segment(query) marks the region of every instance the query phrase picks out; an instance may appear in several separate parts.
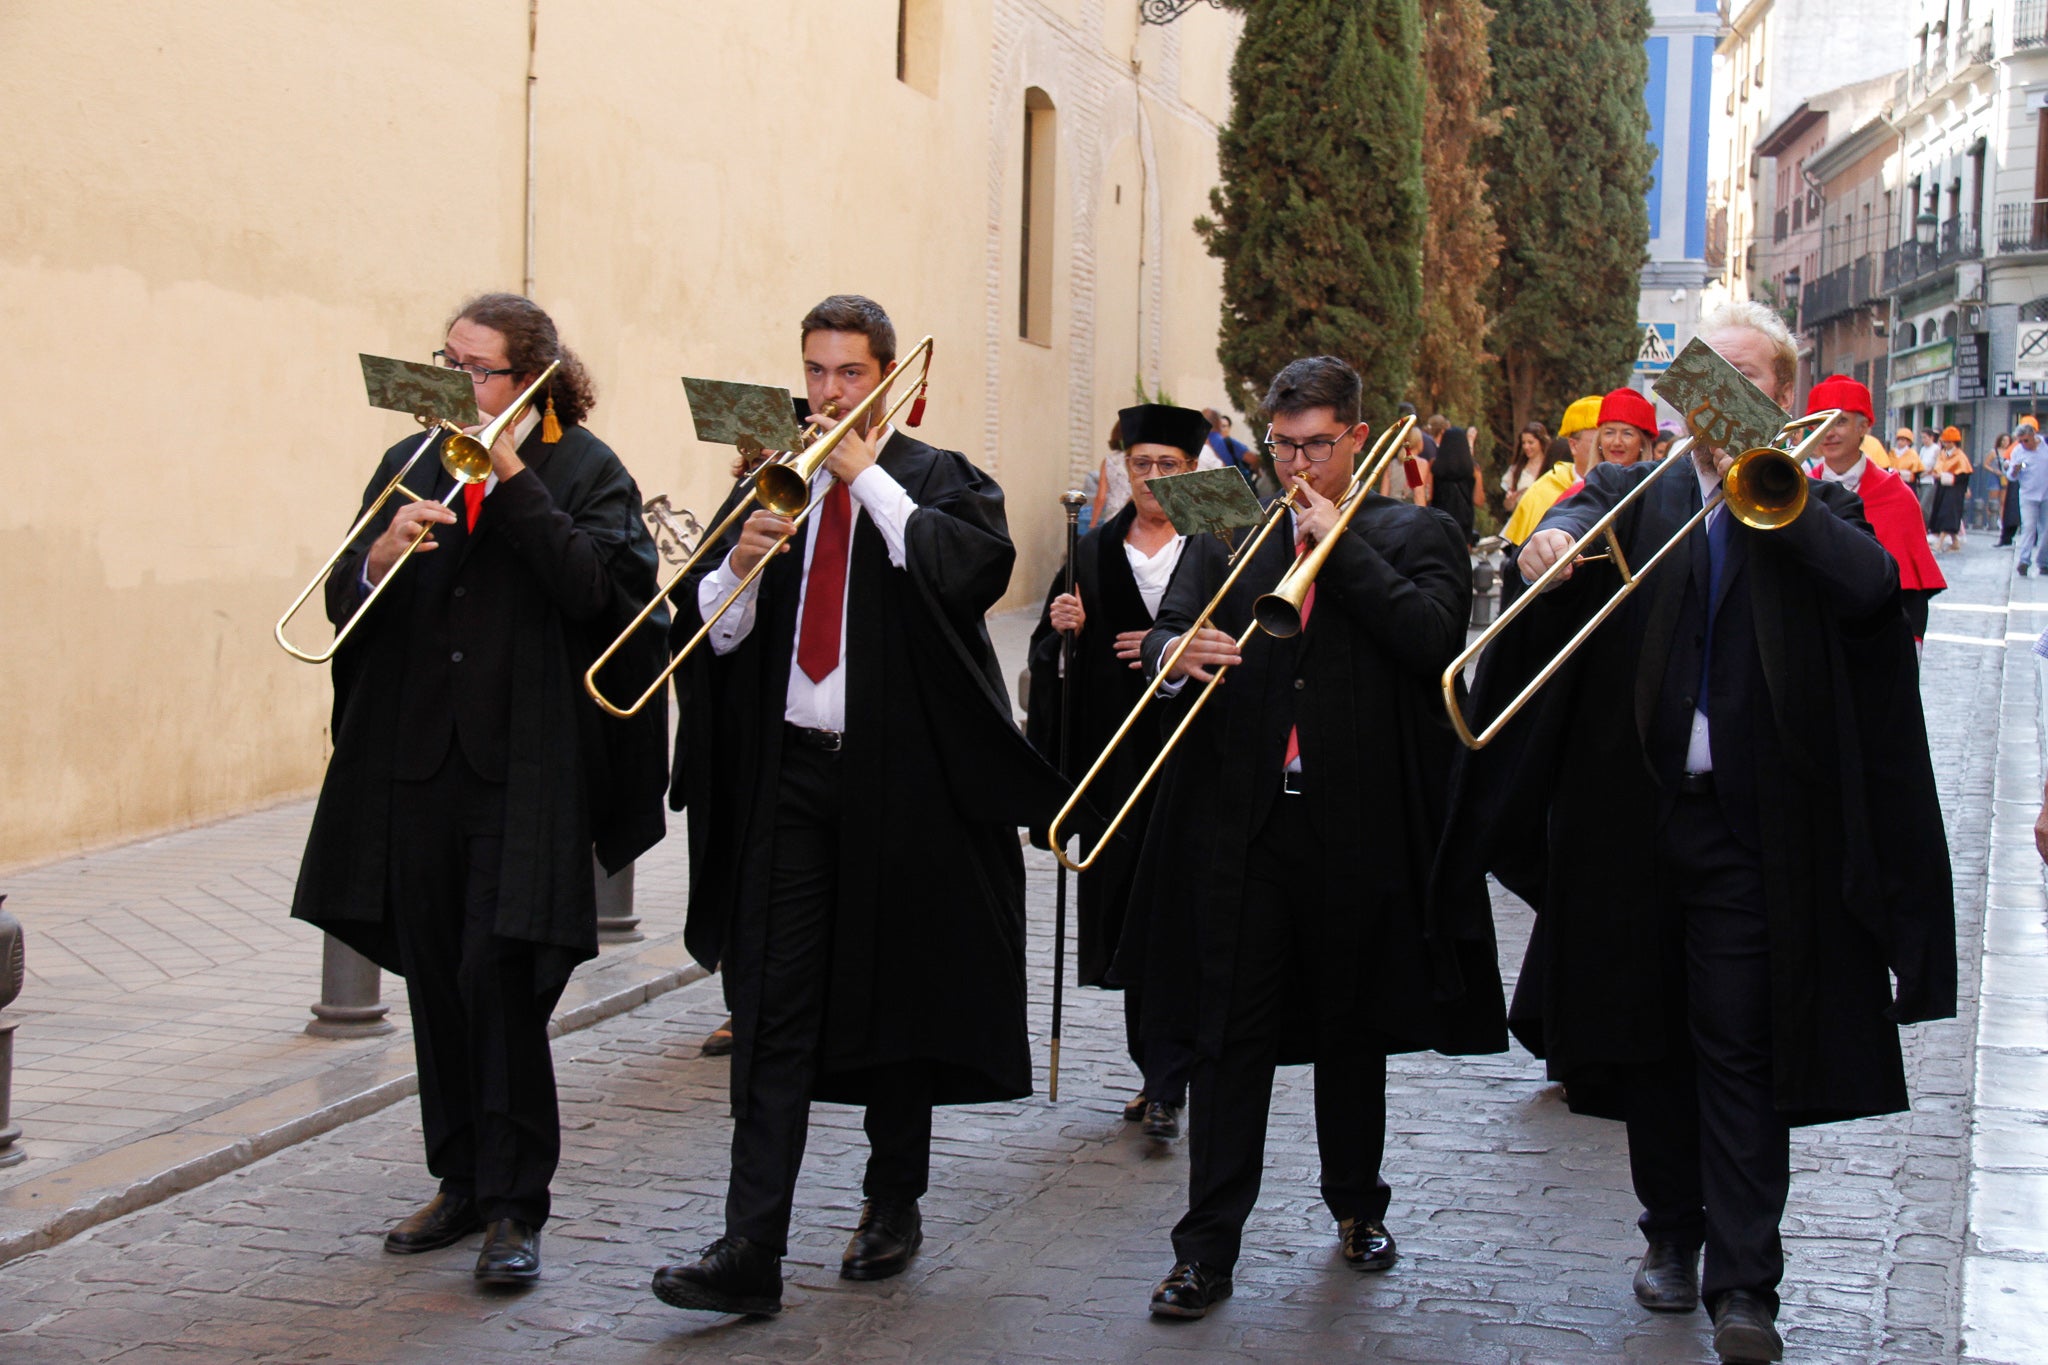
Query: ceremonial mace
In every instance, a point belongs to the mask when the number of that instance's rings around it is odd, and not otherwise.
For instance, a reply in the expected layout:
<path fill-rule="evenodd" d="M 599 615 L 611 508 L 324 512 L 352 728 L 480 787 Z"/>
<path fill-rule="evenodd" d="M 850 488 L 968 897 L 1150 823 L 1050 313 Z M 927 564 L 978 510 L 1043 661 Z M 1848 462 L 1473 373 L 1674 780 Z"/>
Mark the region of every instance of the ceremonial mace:
<path fill-rule="evenodd" d="M 1067 910 L 1067 868 L 1063 860 L 1059 862 L 1056 873 L 1055 953 L 1050 1054 L 1049 1100 L 1054 1103 L 1058 1101 L 1063 1002 L 1064 950 Z M 1060 729 L 1058 764 L 1062 778 L 1068 777 L 1071 737 L 1072 668 L 1074 636 L 1062 631 L 1060 675 Z M 1064 593 L 1071 596 L 1075 591 L 1075 563 L 1077 551 L 1079 510 L 1088 500 L 1082 491 L 1070 489 L 1059 497 L 1066 517 L 1066 559 Z"/>

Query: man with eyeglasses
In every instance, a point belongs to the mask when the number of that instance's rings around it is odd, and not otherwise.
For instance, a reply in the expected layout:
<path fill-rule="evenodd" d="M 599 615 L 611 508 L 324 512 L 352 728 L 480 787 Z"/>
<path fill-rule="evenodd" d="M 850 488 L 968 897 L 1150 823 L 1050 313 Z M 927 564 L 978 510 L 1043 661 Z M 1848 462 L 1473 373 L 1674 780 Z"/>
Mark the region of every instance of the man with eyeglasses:
<path fill-rule="evenodd" d="M 583 425 L 595 397 L 590 377 L 543 310 L 523 297 L 494 293 L 467 302 L 449 325 L 438 362 L 470 374 L 482 417 L 501 414 L 551 361 L 560 365 L 532 410 L 493 444 L 489 479 L 452 488 L 437 459 L 420 460 L 407 481 L 420 500 L 399 502 L 342 557 L 327 583 L 328 614 L 339 625 L 388 574 L 398 574 L 334 659 L 333 753 L 314 814 L 292 910 L 407 980 L 428 1168 L 440 1191 L 384 1238 L 385 1251 L 404 1255 L 449 1246 L 484 1228 L 475 1274 L 482 1283 L 521 1284 L 536 1279 L 561 1137 L 547 1024 L 573 966 L 597 953 L 593 852 L 616 870 L 662 837 L 666 752 L 663 708 L 630 723 L 604 717 L 579 683 L 596 652 L 654 592 L 657 556 L 633 481 L 615 454 Z M 418 443 L 412 437 L 385 453 L 365 492 L 374 499 Z M 662 656 L 659 639 L 624 662 L 645 684 Z M 398 556 L 424 533 L 417 552 L 398 570 Z"/>
<path fill-rule="evenodd" d="M 1075 553 L 1073 593 L 1064 592 L 1065 568 L 1056 574 L 1031 644 L 1028 734 L 1039 753 L 1056 762 L 1060 749 L 1062 637 L 1072 635 L 1070 778 L 1087 770 L 1147 687 L 1138 652 L 1171 580 L 1188 563 L 1221 556 L 1222 548 L 1212 535 L 1190 538 L 1178 534 L 1150 487 L 1150 481 L 1196 470 L 1210 427 L 1203 413 L 1170 405 L 1142 404 L 1119 412 L 1132 500 L 1116 517 L 1079 540 Z M 1127 930 L 1131 883 L 1151 807 L 1149 793 L 1094 866 L 1078 876 L 1076 980 L 1123 989 L 1128 1053 L 1144 1079 L 1139 1093 L 1123 1110 L 1126 1121 L 1142 1122 L 1145 1135 L 1163 1142 L 1178 1138 L 1192 1056 L 1178 1039 L 1147 1044 L 1140 1030 L 1144 982 L 1111 971 L 1111 962 Z M 1117 748 L 1100 790 L 1130 791 L 1155 756 L 1164 734 L 1143 726 Z"/>
<path fill-rule="evenodd" d="M 1489 908 L 1481 876 L 1441 893 L 1442 918 L 1425 926 L 1424 907 L 1454 741 L 1438 697 L 1438 676 L 1463 645 L 1471 592 L 1469 556 L 1457 525 L 1441 512 L 1371 494 L 1336 543 L 1303 609 L 1304 630 L 1290 639 L 1257 636 L 1240 652 L 1233 641 L 1298 554 L 1330 534 L 1369 428 L 1360 419 L 1361 379 L 1344 361 L 1323 355 L 1292 362 L 1275 377 L 1263 403 L 1272 423 L 1265 443 L 1295 500 L 1206 625 L 1196 619 L 1225 576 L 1222 556 L 1182 565 L 1140 650 L 1154 678 L 1179 639 L 1194 632 L 1187 650 L 1161 683 L 1170 690 L 1232 672 L 1167 763 L 1132 897 L 1146 915 L 1142 940 L 1129 932 L 1116 970 L 1142 972 L 1146 987 L 1142 1037 L 1192 1047 L 1189 1210 L 1172 1232 L 1176 1264 L 1151 1297 L 1153 1314 L 1196 1319 L 1231 1292 L 1243 1225 L 1258 1197 L 1275 1065 L 1312 1062 L 1321 1187 L 1348 1266 L 1383 1272 L 1398 1259 L 1380 1167 L 1385 1139 L 1385 1056 L 1410 1050 L 1501 1051 L 1506 1039 Z"/>
<path fill-rule="evenodd" d="M 870 1149 L 862 1212 L 839 1264 L 841 1279 L 870 1282 L 902 1273 L 924 1240 L 919 1202 L 930 1180 L 933 1108 L 1027 1097 L 1033 1081 L 1024 1010 L 1024 879 L 1018 828 L 1048 821 L 1066 788 L 1018 731 L 983 619 L 1007 588 L 1014 557 L 1000 487 L 961 454 L 933 447 L 881 420 L 883 397 L 850 430 L 843 426 L 862 401 L 888 385 L 897 365 L 895 326 L 873 299 L 836 294 L 811 309 L 798 328 L 809 404 L 826 428 L 845 432 L 811 486 L 815 509 L 801 527 L 772 511 L 754 511 L 675 589 L 677 637 L 693 634 L 764 558 L 769 563 L 686 663 L 677 751 L 690 755 L 676 782 L 689 814 L 693 850 L 687 944 L 696 961 L 722 970 L 733 1016 L 731 1165 L 722 1234 L 696 1261 L 657 1269 L 652 1292 L 674 1308 L 762 1316 L 779 1312 L 792 1206 L 814 1100 L 861 1105 Z"/>

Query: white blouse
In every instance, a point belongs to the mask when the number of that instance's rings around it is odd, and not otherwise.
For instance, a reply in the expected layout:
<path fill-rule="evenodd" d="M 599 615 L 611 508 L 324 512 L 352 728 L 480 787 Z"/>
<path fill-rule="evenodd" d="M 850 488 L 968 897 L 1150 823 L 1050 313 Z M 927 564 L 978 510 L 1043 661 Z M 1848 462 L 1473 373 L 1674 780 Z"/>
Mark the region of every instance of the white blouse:
<path fill-rule="evenodd" d="M 1149 614 L 1156 617 L 1165 591 L 1169 583 L 1185 542 L 1185 536 L 1176 536 L 1149 558 L 1126 538 L 1124 549 L 1139 592 Z"/>

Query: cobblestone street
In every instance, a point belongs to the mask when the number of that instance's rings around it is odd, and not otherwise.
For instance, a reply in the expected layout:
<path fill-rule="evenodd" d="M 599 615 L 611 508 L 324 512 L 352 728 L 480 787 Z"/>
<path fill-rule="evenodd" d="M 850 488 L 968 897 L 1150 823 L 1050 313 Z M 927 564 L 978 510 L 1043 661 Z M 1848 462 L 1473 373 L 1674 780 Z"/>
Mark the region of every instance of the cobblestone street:
<path fill-rule="evenodd" d="M 719 1234 L 729 1133 L 725 1062 L 699 1056 L 700 1039 L 724 1014 L 716 979 L 692 984 L 556 1041 L 567 1136 L 542 1284 L 521 1294 L 479 1293 L 469 1279 L 476 1243 L 419 1257 L 383 1255 L 381 1233 L 430 1194 L 412 1099 L 0 1268 L 0 1358 L 9 1362 L 190 1361 L 1123 1360 L 1686 1361 L 1711 1359 L 1705 1314 L 1659 1318 L 1635 1306 L 1628 1283 L 1639 1241 L 1620 1126 L 1570 1115 L 1526 1052 L 1464 1060 L 1412 1055 L 1390 1063 L 1389 1220 L 1403 1259 L 1383 1277 L 1348 1271 L 1318 1198 L 1309 1073 L 1289 1068 L 1276 1089 L 1265 1192 L 1247 1230 L 1236 1296 L 1200 1323 L 1151 1320 L 1145 1299 L 1172 1259 L 1166 1235 L 1185 1201 L 1185 1142 L 1159 1148 L 1118 1117 L 1135 1077 L 1123 1056 L 1119 998 L 1089 989 L 1068 992 L 1060 1105 L 1042 1095 L 1050 1000 L 1052 860 L 1031 854 L 1033 1025 L 1042 1094 L 1017 1104 L 939 1111 L 924 1250 L 902 1278 L 861 1286 L 837 1279 L 838 1257 L 857 1214 L 864 1147 L 858 1111 L 819 1105 L 798 1197 L 784 1315 L 759 1323 L 714 1319 L 663 1308 L 646 1291 L 654 1265 L 694 1251 Z M 2035 583 L 2011 581 L 2010 556 L 1979 543 L 1945 561 L 1953 585 L 1935 613 L 1922 681 L 1956 873 L 1962 1017 L 1906 1032 L 1912 1113 L 1796 1133 L 1783 1318 L 1788 1360 L 1862 1362 L 2042 1359 L 1982 1345 L 1964 1290 L 1973 1241 L 1973 1087 L 1980 1087 L 1978 1010 L 1987 882 L 2014 884 L 1998 927 L 2022 956 L 2043 951 L 2038 864 L 2017 856 L 2003 874 L 1992 844 L 1994 787 L 2005 763 L 2015 791 L 2039 791 L 2031 663 L 2012 659 L 2048 616 L 2033 614 Z M 1983 1319 L 1985 1340 L 2029 1344 L 2024 1319 L 2048 1281 L 2025 1233 L 2047 1221 L 2039 1180 L 1988 1189 L 1986 1216 L 2010 1226 Z M 1497 896 L 1503 968 L 1513 974 L 1529 927 L 1526 909 Z M 2040 981 L 2010 987 L 2030 1007 L 2034 1033 L 2004 1035 L 2007 1047 L 2039 1050 Z M 2041 1145 L 2037 1120 L 2011 1117 L 2014 1149 Z M 2024 745 L 2002 737 L 2001 717 L 2028 716 Z"/>

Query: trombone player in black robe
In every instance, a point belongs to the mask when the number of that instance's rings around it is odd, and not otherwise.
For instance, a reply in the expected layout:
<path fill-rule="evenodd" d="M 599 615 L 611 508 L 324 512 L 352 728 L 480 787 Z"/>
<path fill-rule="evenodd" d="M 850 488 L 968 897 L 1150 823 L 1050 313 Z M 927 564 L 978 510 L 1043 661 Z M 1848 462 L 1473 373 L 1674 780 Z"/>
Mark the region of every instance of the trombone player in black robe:
<path fill-rule="evenodd" d="M 1575 1111 L 1624 1120 L 1646 1247 L 1633 1287 L 1643 1307 L 1675 1313 L 1708 1306 L 1723 1361 L 1775 1361 L 1790 1128 L 1902 1111 L 1909 1107 L 1898 1026 L 1954 1015 L 1956 967 L 1950 869 L 1896 567 L 1870 530 L 1858 498 L 1838 485 L 1803 480 L 1809 503 L 1786 527 L 1754 531 L 1723 506 L 1614 613 L 1492 747 L 1467 757 L 1456 780 L 1461 804 L 1518 812 L 1512 821 L 1460 816 L 1455 826 L 1484 835 L 1445 843 L 1445 868 L 1488 866 L 1538 910 L 1541 928 L 1516 995 L 1537 1006 L 1521 1026 Z M 1485 719 L 1616 586 L 1611 566 L 1579 565 L 1481 660 L 1474 706 Z M 1718 489 L 1728 454 L 1699 448 L 1617 520 L 1628 561 L 1641 565 Z M 1582 493 L 1550 510 L 1521 553 L 1520 571 L 1530 581 L 1572 548 L 1652 467 L 1603 465 L 1589 472 Z M 1638 811 L 1650 817 L 1634 836 L 1586 841 L 1585 812 Z"/>
<path fill-rule="evenodd" d="M 388 571 L 399 574 L 334 658 L 333 753 L 315 811 L 291 909 L 408 982 L 429 1171 L 441 1182 L 437 1197 L 386 1235 L 388 1252 L 426 1252 L 488 1229 L 475 1274 L 486 1283 L 516 1283 L 534 1279 L 561 1139 L 547 1024 L 573 966 L 597 953 L 593 851 L 614 872 L 663 837 L 665 707 L 624 722 L 603 716 L 580 685 L 587 664 L 654 591 L 657 556 L 633 481 L 615 454 L 584 426 L 594 387 L 545 312 L 525 298 L 500 293 L 471 300 L 450 324 L 440 362 L 470 373 L 481 415 L 497 415 L 553 360 L 562 363 L 533 409 L 492 447 L 493 478 L 454 498 L 438 460 L 420 460 L 408 480 L 423 501 L 393 502 L 328 577 L 329 618 L 343 623 Z M 386 452 L 365 493 L 367 507 L 417 445 L 411 438 Z M 659 641 L 620 659 L 621 679 L 652 677 Z M 389 566 L 424 526 L 432 535 L 399 570 Z"/>
<path fill-rule="evenodd" d="M 1144 987 L 1144 1038 L 1178 1040 L 1197 1050 L 1190 1100 L 1190 1208 L 1172 1232 L 1176 1263 L 1151 1298 L 1154 1314 L 1198 1318 L 1231 1292 L 1243 1225 L 1258 1197 L 1275 1065 L 1312 1061 L 1322 1191 L 1350 1266 L 1383 1272 L 1398 1258 L 1385 1218 L 1391 1192 L 1379 1172 L 1385 1137 L 1385 1056 L 1402 1051 L 1486 1052 L 1506 1047 L 1487 891 L 1476 872 L 1444 891 L 1436 924 L 1423 916 L 1455 740 L 1437 698 L 1437 676 L 1463 645 L 1470 601 L 1470 561 L 1460 528 L 1441 512 L 1371 494 L 1333 547 L 1294 638 L 1253 637 L 1240 658 L 1233 642 L 1299 551 L 1330 530 L 1369 429 L 1360 420 L 1361 379 L 1345 362 L 1327 356 L 1294 361 L 1276 376 L 1262 405 L 1272 417 L 1266 445 L 1299 503 L 1261 547 L 1175 671 L 1206 683 L 1220 664 L 1232 671 L 1168 763 L 1135 881 L 1145 933 L 1127 933 L 1116 970 Z M 1222 582 L 1220 560 L 1176 576 L 1142 652 L 1152 674 Z"/>
<path fill-rule="evenodd" d="M 1083 766 L 1103 749 L 1148 686 L 1138 648 L 1153 623 L 1169 581 L 1184 562 L 1222 559 L 1221 546 L 1213 536 L 1180 536 L 1147 486 L 1152 475 L 1169 476 L 1194 470 L 1211 428 L 1201 412 L 1167 405 L 1144 404 L 1123 409 L 1118 416 L 1133 497 L 1117 516 L 1080 539 L 1074 558 L 1075 593 L 1064 593 L 1066 569 L 1054 577 L 1044 612 L 1031 640 L 1027 732 L 1038 752 L 1055 762 L 1060 751 L 1062 636 L 1074 632 L 1071 689 L 1073 732 L 1068 738 L 1070 760 Z M 1142 991 L 1111 972 L 1111 963 L 1125 930 L 1133 875 L 1152 803 L 1149 791 L 1095 865 L 1078 876 L 1076 978 L 1080 984 L 1123 988 L 1128 1052 L 1144 1078 L 1141 1091 L 1125 1109 L 1126 1121 L 1143 1121 L 1145 1134 L 1163 1141 L 1178 1137 L 1193 1057 L 1185 1042 L 1163 1038 L 1148 1046 L 1141 1035 Z M 1129 790 L 1156 754 L 1163 736 L 1156 724 L 1132 732 L 1103 778 L 1106 790 Z"/>
<path fill-rule="evenodd" d="M 735 1120 L 724 1232 L 696 1262 L 658 1269 L 653 1292 L 672 1307 L 756 1315 L 778 1313 L 793 1198 L 813 1099 L 865 1106 L 870 1151 L 861 1217 L 840 1264 L 842 1278 L 867 1281 L 900 1274 L 923 1241 L 919 1202 L 929 1179 L 932 1107 L 1016 1099 L 1032 1091 L 1025 1018 L 1023 867 L 1018 829 L 1048 820 L 1064 786 L 1017 730 L 983 618 L 1007 588 L 1014 558 L 999 486 L 964 457 L 886 427 L 849 433 L 827 460 L 811 490 L 823 502 L 689 661 L 677 749 L 690 759 L 678 777 L 699 856 L 694 858 L 686 942 L 695 959 L 722 972 L 733 1016 L 732 1091 Z M 849 414 L 895 366 L 895 328 L 873 300 L 844 294 L 821 301 L 800 325 L 810 411 Z M 675 639 L 687 638 L 792 524 L 766 510 L 754 512 L 676 588 Z"/>

